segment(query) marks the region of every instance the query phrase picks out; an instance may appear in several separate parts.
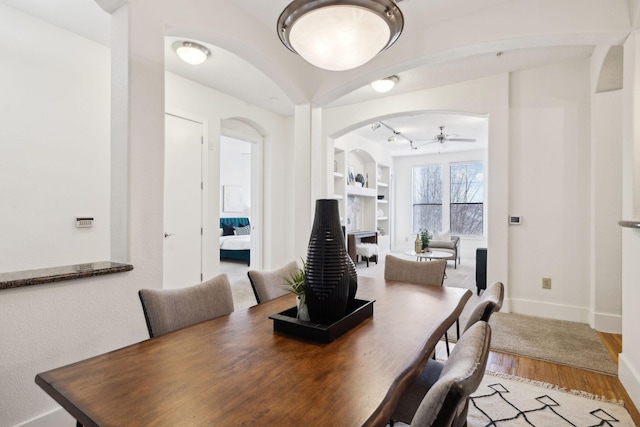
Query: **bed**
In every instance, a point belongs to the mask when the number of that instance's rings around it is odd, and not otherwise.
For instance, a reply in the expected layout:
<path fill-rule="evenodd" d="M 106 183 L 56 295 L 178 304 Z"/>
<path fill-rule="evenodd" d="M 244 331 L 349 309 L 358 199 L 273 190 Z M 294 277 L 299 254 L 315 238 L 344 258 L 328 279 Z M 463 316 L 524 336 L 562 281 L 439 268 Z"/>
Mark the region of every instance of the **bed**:
<path fill-rule="evenodd" d="M 220 259 L 229 259 L 246 261 L 250 266 L 250 225 L 248 217 L 220 217 Z"/>

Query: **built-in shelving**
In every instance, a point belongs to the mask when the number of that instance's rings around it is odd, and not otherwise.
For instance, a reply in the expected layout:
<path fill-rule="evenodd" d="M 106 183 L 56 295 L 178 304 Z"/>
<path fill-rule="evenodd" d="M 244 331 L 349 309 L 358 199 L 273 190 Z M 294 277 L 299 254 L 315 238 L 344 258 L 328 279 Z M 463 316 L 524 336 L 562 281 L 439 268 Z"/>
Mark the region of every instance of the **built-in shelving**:
<path fill-rule="evenodd" d="M 377 191 L 376 218 L 376 227 L 379 234 L 379 240 L 378 244 L 382 252 L 390 250 L 390 240 L 389 236 L 390 228 L 390 208 L 389 204 L 390 194 L 389 190 L 390 176 L 390 168 L 387 166 L 382 164 L 378 164 L 376 170 Z"/>
<path fill-rule="evenodd" d="M 378 244 L 381 252 L 390 251 L 390 168 L 386 165 L 379 162 L 366 150 L 360 149 L 349 150 L 348 147 L 336 146 L 334 152 L 333 173 L 328 176 L 333 176 L 333 197 L 339 201 L 340 217 L 346 232 L 367 231 L 378 231 Z M 361 186 L 355 179 L 359 173 L 365 178 L 365 183 Z"/>
<path fill-rule="evenodd" d="M 341 222 L 344 226 L 344 219 L 345 205 L 344 201 L 346 197 L 345 189 L 346 183 L 345 178 L 346 170 L 345 151 L 336 147 L 334 151 L 333 180 L 333 198 L 338 200 L 341 219 Z"/>

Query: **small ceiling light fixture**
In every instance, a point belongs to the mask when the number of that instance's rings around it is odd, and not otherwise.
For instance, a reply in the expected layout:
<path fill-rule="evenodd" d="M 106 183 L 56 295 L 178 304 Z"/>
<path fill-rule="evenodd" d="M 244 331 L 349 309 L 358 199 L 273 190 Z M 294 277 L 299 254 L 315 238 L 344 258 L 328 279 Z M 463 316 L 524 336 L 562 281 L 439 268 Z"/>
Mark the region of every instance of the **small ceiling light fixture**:
<path fill-rule="evenodd" d="M 391 90 L 399 80 L 399 77 L 395 75 L 378 80 L 374 81 L 370 84 L 373 90 L 379 93 L 385 93 Z"/>
<path fill-rule="evenodd" d="M 205 47 L 197 43 L 188 41 L 176 41 L 172 46 L 178 56 L 185 62 L 189 64 L 196 65 L 204 63 L 210 55 L 210 51 Z"/>
<path fill-rule="evenodd" d="M 277 21 L 277 29 L 280 40 L 289 49 L 316 67 L 332 71 L 343 71 L 361 66 L 395 43 L 403 30 L 404 20 L 402 13 L 393 0 L 294 0 L 283 11 Z"/>

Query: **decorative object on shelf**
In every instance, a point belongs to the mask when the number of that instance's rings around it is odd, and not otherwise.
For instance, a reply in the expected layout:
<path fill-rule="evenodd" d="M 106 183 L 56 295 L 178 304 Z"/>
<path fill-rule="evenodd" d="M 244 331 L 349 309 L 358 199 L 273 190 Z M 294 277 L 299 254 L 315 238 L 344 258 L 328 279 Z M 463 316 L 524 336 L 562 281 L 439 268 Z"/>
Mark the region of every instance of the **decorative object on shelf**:
<path fill-rule="evenodd" d="M 350 278 L 347 252 L 339 214 L 338 201 L 334 199 L 316 199 L 315 216 L 308 247 L 305 281 L 305 289 L 306 301 L 311 321 L 328 325 L 333 323 L 345 315 L 350 292 Z"/>
<path fill-rule="evenodd" d="M 358 183 L 360 183 L 360 186 L 363 187 L 365 186 L 365 179 L 363 175 L 359 173 L 355 177 L 355 181 Z"/>
<path fill-rule="evenodd" d="M 355 170 L 353 165 L 348 165 L 347 169 L 348 173 L 347 180 L 349 185 L 353 185 L 355 181 Z"/>
<path fill-rule="evenodd" d="M 369 186 L 369 182 L 368 173 L 364 174 L 366 175 L 365 178 L 365 187 L 368 188 Z"/>
<path fill-rule="evenodd" d="M 427 229 L 421 229 L 420 232 L 421 248 L 423 252 L 426 248 L 428 250 L 429 243 L 432 236 L 428 231 Z"/>
<path fill-rule="evenodd" d="M 285 283 L 285 289 L 297 295 L 297 319 L 305 321 L 309 321 L 310 319 L 306 303 L 306 299 L 304 287 L 306 270 L 306 264 L 304 260 L 302 260 L 302 267 L 295 270 L 291 273 L 290 277 L 284 277 Z"/>
<path fill-rule="evenodd" d="M 377 195 L 377 199 L 379 200 L 383 200 L 385 197 L 385 195 L 379 194 L 381 195 Z"/>
<path fill-rule="evenodd" d="M 384 213 L 382 209 L 378 209 L 377 212 L 377 217 L 380 218 L 384 217 Z"/>

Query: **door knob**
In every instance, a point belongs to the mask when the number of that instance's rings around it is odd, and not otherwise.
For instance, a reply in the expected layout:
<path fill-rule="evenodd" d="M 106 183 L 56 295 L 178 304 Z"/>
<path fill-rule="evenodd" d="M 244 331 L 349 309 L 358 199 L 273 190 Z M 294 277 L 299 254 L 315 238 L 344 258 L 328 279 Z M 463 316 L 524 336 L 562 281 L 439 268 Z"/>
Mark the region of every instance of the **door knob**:
<path fill-rule="evenodd" d="M 165 231 L 164 236 L 166 238 L 175 234 L 171 233 L 166 233 Z"/>

